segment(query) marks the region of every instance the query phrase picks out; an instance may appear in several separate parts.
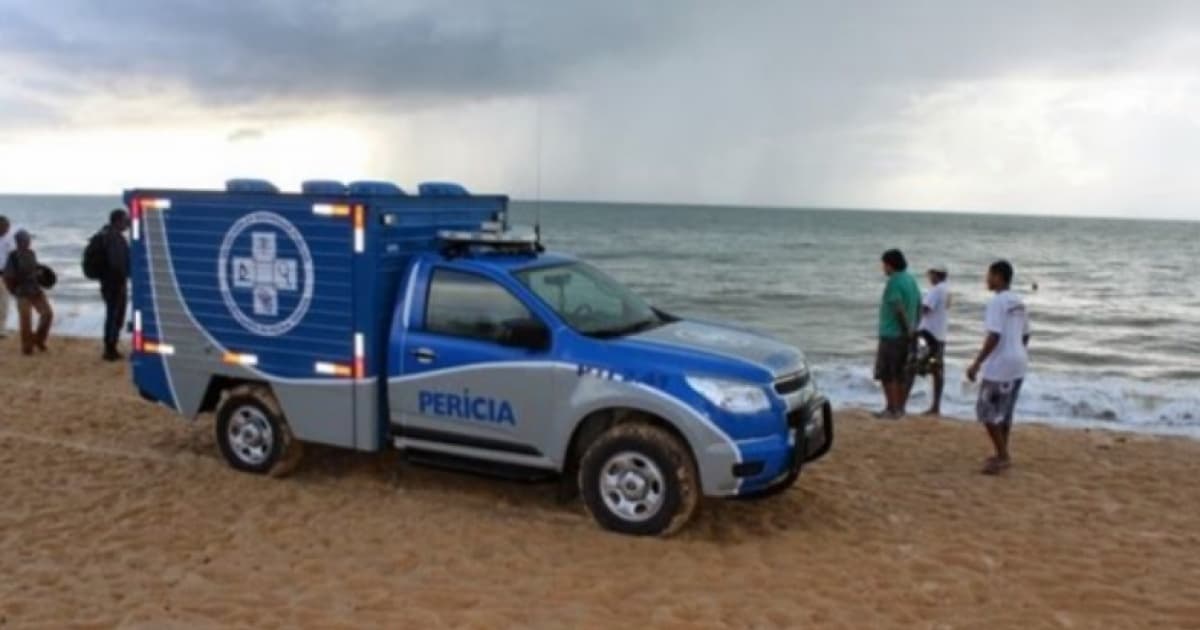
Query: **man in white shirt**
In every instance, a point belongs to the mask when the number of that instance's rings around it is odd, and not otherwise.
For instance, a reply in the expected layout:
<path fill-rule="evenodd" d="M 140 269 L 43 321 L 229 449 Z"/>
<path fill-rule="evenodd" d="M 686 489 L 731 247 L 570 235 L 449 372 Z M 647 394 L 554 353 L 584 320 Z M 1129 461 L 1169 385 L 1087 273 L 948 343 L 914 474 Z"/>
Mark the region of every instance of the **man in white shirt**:
<path fill-rule="evenodd" d="M 0 215 L 0 269 L 6 265 L 9 255 L 16 247 L 13 237 L 14 232 L 7 217 Z M 11 299 L 6 287 L 0 281 L 0 339 L 6 338 L 9 307 Z"/>
<path fill-rule="evenodd" d="M 967 372 L 968 378 L 973 382 L 980 374 L 982 378 L 976 409 L 977 418 L 985 427 L 995 449 L 995 456 L 988 459 L 983 469 L 984 474 L 995 475 L 1009 468 L 1011 464 L 1008 447 L 1014 409 L 1028 365 L 1027 347 L 1030 333 L 1029 320 L 1025 305 L 1020 296 L 1010 290 L 1014 267 L 1003 259 L 989 266 L 987 277 L 987 288 L 995 293 L 985 310 L 985 327 L 986 335 L 982 348 Z"/>
<path fill-rule="evenodd" d="M 944 357 L 948 328 L 948 310 L 950 306 L 950 299 L 947 265 L 939 264 L 928 269 L 927 276 L 931 287 L 922 300 L 921 317 L 918 331 L 927 332 L 926 339 L 933 338 L 929 343 L 929 372 L 932 382 L 933 393 L 931 406 L 924 414 L 929 415 L 940 415 L 940 407 L 944 386 Z"/>

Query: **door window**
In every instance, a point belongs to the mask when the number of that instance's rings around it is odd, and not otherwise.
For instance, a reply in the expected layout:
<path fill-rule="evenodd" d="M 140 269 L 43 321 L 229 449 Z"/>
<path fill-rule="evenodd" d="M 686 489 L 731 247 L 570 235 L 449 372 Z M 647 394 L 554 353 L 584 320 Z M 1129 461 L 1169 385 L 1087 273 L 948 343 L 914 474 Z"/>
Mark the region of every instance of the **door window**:
<path fill-rule="evenodd" d="M 529 310 L 507 290 L 492 280 L 472 274 L 438 268 L 433 272 L 428 295 L 425 319 L 426 332 L 498 342 L 504 333 L 506 322 L 532 318 Z"/>

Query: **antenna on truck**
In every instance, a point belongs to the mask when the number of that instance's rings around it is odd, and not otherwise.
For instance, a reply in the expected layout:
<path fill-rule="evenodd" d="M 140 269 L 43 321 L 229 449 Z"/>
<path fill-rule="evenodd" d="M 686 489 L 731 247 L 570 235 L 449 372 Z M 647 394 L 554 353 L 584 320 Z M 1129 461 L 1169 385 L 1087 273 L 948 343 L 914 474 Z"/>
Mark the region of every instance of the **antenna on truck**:
<path fill-rule="evenodd" d="M 536 154 L 535 199 L 535 218 L 534 233 L 535 241 L 540 248 L 541 244 L 541 223 L 542 187 L 542 107 L 540 98 L 537 99 L 535 113 Z"/>

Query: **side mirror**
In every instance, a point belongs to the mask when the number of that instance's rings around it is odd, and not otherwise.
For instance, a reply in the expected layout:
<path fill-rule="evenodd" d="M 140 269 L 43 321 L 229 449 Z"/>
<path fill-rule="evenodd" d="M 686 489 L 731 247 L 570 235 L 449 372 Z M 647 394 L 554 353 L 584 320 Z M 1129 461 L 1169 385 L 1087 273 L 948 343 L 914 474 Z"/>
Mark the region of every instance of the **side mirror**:
<path fill-rule="evenodd" d="M 505 321 L 500 343 L 507 346 L 526 348 L 532 350 L 543 350 L 550 347 L 550 330 L 540 321 L 532 318 L 525 318 Z"/>

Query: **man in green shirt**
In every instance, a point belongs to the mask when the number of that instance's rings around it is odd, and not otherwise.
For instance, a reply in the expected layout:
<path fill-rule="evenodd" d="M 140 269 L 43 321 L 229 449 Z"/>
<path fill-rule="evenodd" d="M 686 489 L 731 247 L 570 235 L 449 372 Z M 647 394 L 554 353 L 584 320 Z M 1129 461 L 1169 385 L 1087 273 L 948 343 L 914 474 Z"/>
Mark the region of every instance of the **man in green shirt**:
<path fill-rule="evenodd" d="M 875 415 L 880 418 L 887 419 L 898 419 L 904 416 L 909 386 L 908 361 L 912 338 L 916 331 L 920 313 L 920 289 L 915 279 L 907 271 L 907 262 L 900 250 L 892 249 L 882 254 L 882 268 L 887 280 L 880 305 L 878 334 L 879 340 L 875 369 L 875 378 L 881 382 L 886 398 L 886 408 Z"/>

